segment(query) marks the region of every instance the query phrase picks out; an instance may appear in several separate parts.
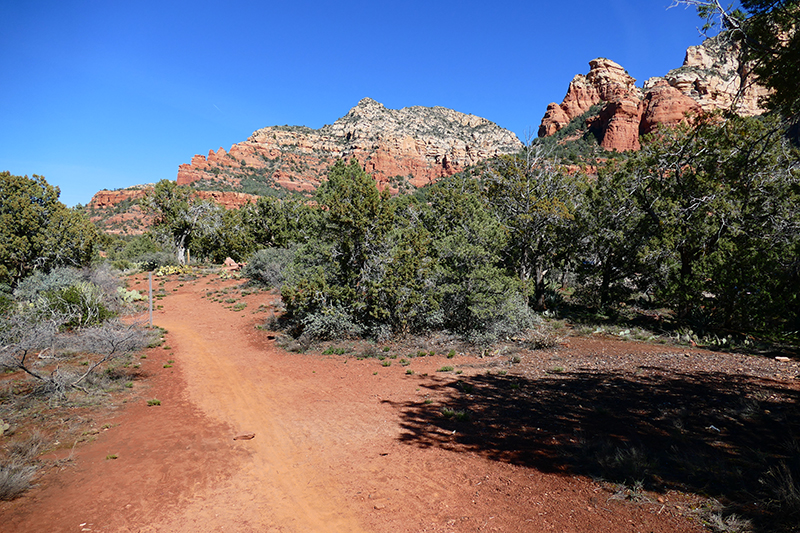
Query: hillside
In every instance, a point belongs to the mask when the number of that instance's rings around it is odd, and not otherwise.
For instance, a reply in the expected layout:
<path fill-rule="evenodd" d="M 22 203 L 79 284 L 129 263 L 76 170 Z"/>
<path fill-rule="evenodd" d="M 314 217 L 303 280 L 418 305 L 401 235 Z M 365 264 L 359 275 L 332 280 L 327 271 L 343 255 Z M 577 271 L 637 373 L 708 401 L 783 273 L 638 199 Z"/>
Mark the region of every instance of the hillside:
<path fill-rule="evenodd" d="M 85 208 L 90 220 L 107 233 L 119 235 L 139 235 L 145 233 L 152 220 L 152 216 L 144 212 L 139 204 L 140 199 L 153 190 L 154 184 L 145 184 L 112 191 L 104 190 L 95 194 Z M 193 195 L 198 198 L 213 201 L 228 209 L 237 208 L 257 200 L 257 196 L 238 192 L 206 190 L 196 190 Z"/>
<path fill-rule="evenodd" d="M 486 119 L 441 107 L 413 106 L 395 110 L 366 97 L 341 118 L 318 129 L 301 126 L 270 126 L 255 131 L 244 141 L 194 157 L 178 168 L 176 183 L 193 187 L 201 197 L 211 198 L 231 209 L 262 196 L 310 196 L 326 177 L 327 169 L 337 160 L 355 158 L 376 181 L 379 189 L 395 194 L 412 191 L 492 157 L 519 151 L 523 146 L 515 134 Z M 749 65 L 742 63 L 739 43 L 722 34 L 687 50 L 683 65 L 660 77 L 649 78 L 640 87 L 622 66 L 607 58 L 592 59 L 588 73 L 575 75 L 562 102 L 549 104 L 539 127 L 539 138 L 555 137 L 549 142 L 563 145 L 578 141 L 570 153 L 587 152 L 590 160 L 606 151 L 638 150 L 640 137 L 665 124 L 670 126 L 702 111 L 734 109 L 745 116 L 763 113 L 759 101 L 768 91 L 758 84 L 745 81 Z M 142 233 L 149 223 L 134 201 L 145 194 L 147 186 L 135 186 L 124 190 L 98 192 L 87 207 L 92 220 L 106 232 L 128 234 Z M 571 162 L 588 162 L 578 157 L 566 157 Z"/>
<path fill-rule="evenodd" d="M 274 126 L 257 130 L 246 141 L 235 144 L 228 150 L 210 151 L 207 156 L 196 155 L 189 164 L 180 164 L 177 179 L 179 185 L 190 185 L 200 189 L 233 190 L 262 195 L 282 195 L 288 191 L 307 195 L 313 192 L 324 178 L 327 168 L 338 159 L 356 158 L 367 172 L 373 175 L 380 189 L 388 189 L 393 193 L 427 185 L 442 177 L 451 175 L 492 156 L 517 152 L 523 145 L 514 134 L 483 118 L 440 107 L 426 107 L 416 106 L 393 110 L 369 98 L 364 98 L 342 118 L 317 130 L 299 126 Z"/>
<path fill-rule="evenodd" d="M 238 207 L 261 196 L 311 195 L 325 178 L 327 170 L 336 160 L 355 158 L 375 179 L 380 189 L 387 189 L 394 194 L 424 186 L 496 155 L 518 152 L 523 146 L 516 135 L 483 118 L 441 107 L 416 106 L 393 110 L 369 98 L 364 98 L 343 117 L 317 130 L 302 126 L 273 126 L 257 130 L 245 141 L 235 144 L 229 149 L 210 150 L 207 156 L 195 155 L 190 163 L 180 164 L 177 175 L 177 184 L 191 186 L 201 198 L 213 199 L 227 208 Z M 88 215 L 101 229 L 110 233 L 136 235 L 145 231 L 150 222 L 136 203 L 152 186 L 138 185 L 126 189 L 98 192 L 87 205 Z"/>

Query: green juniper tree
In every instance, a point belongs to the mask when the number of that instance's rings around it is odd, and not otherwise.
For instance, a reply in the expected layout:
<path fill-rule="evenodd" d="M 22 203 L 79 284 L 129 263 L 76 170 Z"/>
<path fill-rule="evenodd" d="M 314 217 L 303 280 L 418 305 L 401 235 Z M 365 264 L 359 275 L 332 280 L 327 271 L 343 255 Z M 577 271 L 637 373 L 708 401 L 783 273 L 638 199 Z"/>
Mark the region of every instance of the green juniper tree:
<path fill-rule="evenodd" d="M 178 263 L 182 265 L 187 263 L 187 251 L 195 238 L 202 232 L 210 232 L 217 226 L 220 220 L 218 216 L 218 207 L 215 203 L 207 201 L 199 201 L 193 198 L 190 189 L 178 185 L 174 182 L 165 179 L 158 182 L 155 187 L 153 193 L 142 199 L 142 205 L 145 210 L 155 214 L 154 227 L 155 231 L 167 237 L 174 247 Z"/>
<path fill-rule="evenodd" d="M 541 310 L 545 309 L 546 276 L 554 268 L 565 261 L 571 252 L 573 239 L 565 239 L 582 195 L 583 181 L 581 175 L 568 173 L 537 147 L 527 147 L 522 153 L 512 156 L 502 156 L 489 164 L 483 178 L 487 186 L 486 195 L 494 213 L 508 234 L 508 242 L 504 254 L 507 262 L 517 273 L 527 292 L 533 295 L 534 308 Z"/>
<path fill-rule="evenodd" d="M 98 240 L 98 234 L 94 225 L 78 210 L 68 208 L 58 200 L 60 192 L 57 187 L 50 186 L 42 176 L 16 176 L 4 171 L 0 173 L 0 282 L 14 286 L 23 278 L 37 269 L 47 271 L 58 266 L 83 266 L 90 263 Z"/>

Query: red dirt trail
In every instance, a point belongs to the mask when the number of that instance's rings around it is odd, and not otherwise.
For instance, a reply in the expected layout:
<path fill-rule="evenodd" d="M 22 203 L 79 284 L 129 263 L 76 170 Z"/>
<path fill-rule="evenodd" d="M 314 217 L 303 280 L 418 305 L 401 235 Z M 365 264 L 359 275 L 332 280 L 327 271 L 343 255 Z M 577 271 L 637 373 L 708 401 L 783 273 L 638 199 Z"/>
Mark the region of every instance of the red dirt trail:
<path fill-rule="evenodd" d="M 98 415 L 97 426 L 107 426 L 94 441 L 76 448 L 72 460 L 48 470 L 29 493 L 14 501 L 0 504 L 0 532 L 456 532 L 479 531 L 528 532 L 698 532 L 704 528 L 668 507 L 610 500 L 611 492 L 587 478 L 550 473 L 464 451 L 410 442 L 404 436 L 401 404 L 431 400 L 429 384 L 442 364 L 464 366 L 464 375 L 480 371 L 475 358 L 438 356 L 412 359 L 413 376 L 397 363 L 386 368 L 376 359 L 289 353 L 276 346 L 268 333 L 254 328 L 265 316 L 252 311 L 277 298 L 260 292 L 240 299 L 249 306 L 239 313 L 201 296 L 208 290 L 234 285 L 208 277 L 183 284 L 170 280 L 154 323 L 168 330 L 165 347 L 151 348 L 141 366 L 148 379 L 136 382 L 125 406 Z M 236 435 L 255 433 L 251 440 L 233 440 Z M 159 398 L 161 406 L 146 406 L 149 398 Z"/>

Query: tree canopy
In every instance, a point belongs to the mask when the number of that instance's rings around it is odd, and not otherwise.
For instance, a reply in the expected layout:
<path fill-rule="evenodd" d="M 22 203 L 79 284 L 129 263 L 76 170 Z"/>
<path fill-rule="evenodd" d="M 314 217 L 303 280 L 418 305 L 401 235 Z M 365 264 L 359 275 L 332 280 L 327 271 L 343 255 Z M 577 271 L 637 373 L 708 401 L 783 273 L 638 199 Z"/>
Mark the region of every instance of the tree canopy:
<path fill-rule="evenodd" d="M 68 208 L 58 200 L 60 192 L 58 187 L 50 186 L 43 176 L 17 176 L 5 171 L 0 173 L 0 282 L 15 285 L 23 278 L 38 269 L 46 271 L 58 266 L 82 266 L 90 263 L 98 237 L 96 227 L 79 211 Z"/>

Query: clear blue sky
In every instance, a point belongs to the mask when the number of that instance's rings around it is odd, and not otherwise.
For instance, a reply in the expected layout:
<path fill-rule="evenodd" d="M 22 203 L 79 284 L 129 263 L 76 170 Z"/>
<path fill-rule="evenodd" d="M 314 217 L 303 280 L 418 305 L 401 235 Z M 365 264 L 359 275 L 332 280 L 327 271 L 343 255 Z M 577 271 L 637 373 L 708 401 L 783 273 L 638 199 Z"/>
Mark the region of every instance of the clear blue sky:
<path fill-rule="evenodd" d="M 1 0 L 0 9 L 0 169 L 23 175 L 39 174 L 60 188 L 64 204 L 87 203 L 95 191 L 175 178 L 179 164 L 189 162 L 193 155 L 244 141 L 256 128 L 287 124 L 317 128 L 333 122 L 367 95 L 392 109 L 415 105 L 443 106 L 485 117 L 514 132 L 522 139 L 537 128 L 548 102 L 561 100 L 573 75 L 587 72 L 590 59 L 603 56 L 622 64 L 640 83 L 681 65 L 687 47 L 702 42 L 697 29 L 702 22 L 690 8 L 667 9 L 671 0 L 471 1 L 282 1 L 83 1 Z"/>

